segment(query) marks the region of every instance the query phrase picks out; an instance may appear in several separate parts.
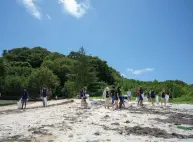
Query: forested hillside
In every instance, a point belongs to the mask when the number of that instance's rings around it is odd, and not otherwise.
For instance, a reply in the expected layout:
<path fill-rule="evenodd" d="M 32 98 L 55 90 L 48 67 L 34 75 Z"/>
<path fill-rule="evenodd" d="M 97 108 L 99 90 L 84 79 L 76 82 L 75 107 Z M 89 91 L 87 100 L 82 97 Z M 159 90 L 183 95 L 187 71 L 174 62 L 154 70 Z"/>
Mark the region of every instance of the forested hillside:
<path fill-rule="evenodd" d="M 22 91 L 24 88 L 28 89 L 31 99 L 39 98 L 40 89 L 43 87 L 46 87 L 50 89 L 49 93 L 50 97 L 55 97 L 56 95 L 63 98 L 69 98 L 77 95 L 82 87 L 86 86 L 91 96 L 101 96 L 103 90 L 105 86 L 117 85 L 121 85 L 124 94 L 128 89 L 131 90 L 133 95 L 136 95 L 136 91 L 139 86 L 143 86 L 144 90 L 147 91 L 153 89 L 159 94 L 163 87 L 171 96 L 169 97 L 177 98 L 177 100 L 187 102 L 193 102 L 193 87 L 183 82 L 178 80 L 172 81 L 159 82 L 156 80 L 152 82 L 145 82 L 129 79 L 124 78 L 119 75 L 121 74 L 111 67 L 109 67 L 106 61 L 104 61 L 97 57 L 92 56 L 88 56 L 85 52 L 84 48 L 80 48 L 80 50 L 76 52 L 74 51 L 70 52 L 69 55 L 65 55 L 55 52 L 51 52 L 44 48 L 39 47 L 29 48 L 26 47 L 22 48 L 17 48 L 10 50 L 3 50 L 2 58 L 0 56 L 0 85 L 1 99 L 18 99 L 21 95 Z"/>

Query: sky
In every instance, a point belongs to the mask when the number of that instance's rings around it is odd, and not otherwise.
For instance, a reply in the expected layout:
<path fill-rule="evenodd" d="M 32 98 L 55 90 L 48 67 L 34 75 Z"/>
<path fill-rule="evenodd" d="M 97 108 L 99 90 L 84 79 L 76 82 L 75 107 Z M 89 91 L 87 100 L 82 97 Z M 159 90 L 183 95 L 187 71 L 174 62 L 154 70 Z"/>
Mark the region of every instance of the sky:
<path fill-rule="evenodd" d="M 66 55 L 72 50 L 76 51 L 82 46 L 86 49 L 87 53 L 99 57 L 127 78 L 148 81 L 152 81 L 156 79 L 159 81 L 178 79 L 193 85 L 193 0 L 0 0 L 0 50 L 9 49 L 27 46 L 31 48 L 37 46 L 44 47 L 53 52 L 59 52 Z"/>

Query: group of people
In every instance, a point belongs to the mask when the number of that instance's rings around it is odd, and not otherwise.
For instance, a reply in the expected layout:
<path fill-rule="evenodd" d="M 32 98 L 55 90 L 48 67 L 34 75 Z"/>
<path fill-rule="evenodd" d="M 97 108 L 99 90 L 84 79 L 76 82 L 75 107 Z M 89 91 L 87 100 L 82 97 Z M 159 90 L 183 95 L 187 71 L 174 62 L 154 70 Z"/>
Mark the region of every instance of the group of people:
<path fill-rule="evenodd" d="M 113 110 L 120 109 L 124 106 L 125 108 L 125 101 L 132 101 L 131 91 L 129 91 L 127 92 L 127 96 L 123 96 L 120 85 L 116 88 L 115 86 L 112 86 L 112 88 L 106 87 L 103 93 L 103 96 L 105 100 L 105 108 L 108 108 L 112 106 Z M 137 105 L 139 106 L 143 106 L 143 102 L 145 98 L 150 99 L 152 103 L 153 107 L 155 105 L 156 99 L 159 96 L 156 96 L 156 92 L 153 90 L 151 90 L 145 94 L 147 94 L 147 96 L 144 96 L 144 91 L 142 87 L 140 87 L 137 91 Z M 87 100 L 89 95 L 88 94 L 86 87 L 85 87 L 81 89 L 80 94 L 81 102 L 81 106 L 85 107 L 86 109 L 88 106 L 88 102 Z M 20 101 L 21 101 L 21 109 L 26 108 L 26 106 L 28 99 L 29 94 L 27 90 L 25 89 L 24 88 L 23 94 Z M 47 88 L 42 88 L 41 97 L 41 98 L 43 102 L 43 107 L 46 107 L 47 105 Z M 166 93 L 164 89 L 161 94 L 161 106 L 164 102 L 164 106 L 166 106 L 167 101 L 169 97 Z"/>
<path fill-rule="evenodd" d="M 111 105 L 114 110 L 119 109 L 120 109 L 124 106 L 125 108 L 124 100 L 126 99 L 130 101 L 131 101 L 131 92 L 128 92 L 128 96 L 126 97 L 122 95 L 121 87 L 119 85 L 116 89 L 115 86 L 112 86 L 112 89 L 109 89 L 109 87 L 106 87 L 103 93 L 103 96 L 105 100 L 105 108 L 108 108 L 108 110 Z"/>
<path fill-rule="evenodd" d="M 81 107 L 84 106 L 82 107 L 87 108 L 88 103 L 86 102 L 87 96 L 87 91 L 86 87 L 85 87 L 81 89 L 80 93 L 81 103 Z"/>
<path fill-rule="evenodd" d="M 147 92 L 147 99 L 150 100 L 151 100 L 153 106 L 154 106 L 156 101 L 159 101 L 158 97 L 159 98 L 157 94 L 156 96 L 156 92 L 153 90 L 149 90 L 151 91 Z M 139 105 L 142 106 L 143 106 L 143 101 L 145 97 L 144 95 L 144 91 L 143 91 L 142 87 L 140 87 L 137 92 L 137 96 L 138 100 L 137 98 L 138 103 L 138 107 Z M 169 97 L 169 94 L 168 96 L 163 88 L 161 95 L 161 106 L 163 103 L 165 107 L 167 102 L 167 101 Z"/>
<path fill-rule="evenodd" d="M 25 88 L 24 91 L 23 91 L 21 99 L 20 98 L 21 104 L 21 109 L 26 109 L 26 105 L 29 97 L 29 94 L 27 90 Z M 47 105 L 47 88 L 42 88 L 41 94 L 41 98 L 43 102 L 43 107 L 46 107 Z"/>
<path fill-rule="evenodd" d="M 106 87 L 103 93 L 103 96 L 105 100 L 105 108 L 110 108 L 108 107 L 112 106 L 114 110 L 119 109 L 117 108 L 121 109 L 123 105 L 125 108 L 125 103 L 126 101 L 131 102 L 132 100 L 131 91 L 128 91 L 126 96 L 122 95 L 121 88 L 119 85 L 115 90 L 115 86 L 112 86 L 112 88 Z M 147 95 L 147 96 L 144 95 L 144 91 L 142 87 L 140 87 L 137 91 L 137 106 L 143 106 L 143 102 L 145 98 L 151 101 L 153 106 L 155 106 L 155 102 L 160 100 L 158 98 L 158 96 L 154 90 L 150 90 Z M 168 96 L 163 88 L 161 95 L 161 106 L 163 103 L 165 107 L 169 98 L 169 94 Z"/>

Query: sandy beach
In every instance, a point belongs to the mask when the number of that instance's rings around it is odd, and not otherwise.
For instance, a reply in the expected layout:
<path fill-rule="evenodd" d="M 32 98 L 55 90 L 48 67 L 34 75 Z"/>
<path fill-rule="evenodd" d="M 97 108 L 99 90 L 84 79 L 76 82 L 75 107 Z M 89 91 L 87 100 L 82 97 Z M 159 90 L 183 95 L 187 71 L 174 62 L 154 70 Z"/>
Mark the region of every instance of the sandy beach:
<path fill-rule="evenodd" d="M 185 130 L 177 128 L 178 125 L 189 127 L 193 127 L 193 105 L 179 104 L 169 104 L 165 109 L 159 106 L 153 107 L 147 102 L 144 107 L 137 107 L 135 102 L 130 103 L 128 107 L 125 109 L 113 111 L 112 109 L 104 109 L 104 101 L 98 99 L 96 104 L 92 104 L 92 109 L 84 109 L 80 108 L 80 100 L 76 99 L 71 99 L 67 100 L 56 100 L 48 101 L 48 107 L 42 108 L 42 102 L 29 103 L 26 110 L 18 110 L 16 105 L 4 106 L 0 107 L 0 141 L 38 141 L 50 141 L 73 141 L 77 142 L 81 141 L 86 142 L 101 141 L 111 142 L 118 141 L 122 142 L 139 141 L 185 141 L 193 141 L 193 130 Z"/>

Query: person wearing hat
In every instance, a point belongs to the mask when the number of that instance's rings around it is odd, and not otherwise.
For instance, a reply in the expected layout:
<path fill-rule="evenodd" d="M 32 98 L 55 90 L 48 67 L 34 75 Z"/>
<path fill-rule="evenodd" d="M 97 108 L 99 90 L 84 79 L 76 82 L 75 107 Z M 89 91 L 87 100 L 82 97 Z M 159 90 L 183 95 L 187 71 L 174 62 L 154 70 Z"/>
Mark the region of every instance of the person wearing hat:
<path fill-rule="evenodd" d="M 103 94 L 105 101 L 105 108 L 108 108 L 109 110 L 110 102 L 110 91 L 109 87 L 106 87 L 103 93 Z"/>

